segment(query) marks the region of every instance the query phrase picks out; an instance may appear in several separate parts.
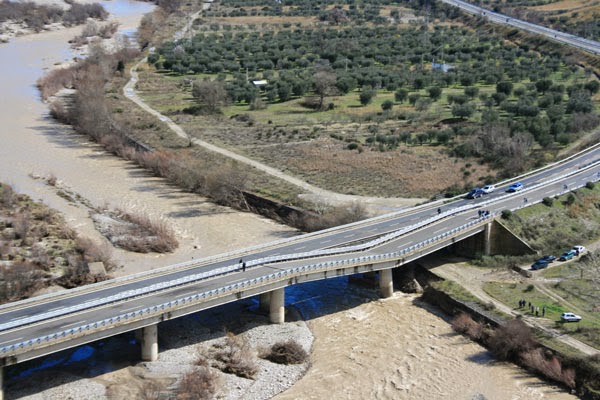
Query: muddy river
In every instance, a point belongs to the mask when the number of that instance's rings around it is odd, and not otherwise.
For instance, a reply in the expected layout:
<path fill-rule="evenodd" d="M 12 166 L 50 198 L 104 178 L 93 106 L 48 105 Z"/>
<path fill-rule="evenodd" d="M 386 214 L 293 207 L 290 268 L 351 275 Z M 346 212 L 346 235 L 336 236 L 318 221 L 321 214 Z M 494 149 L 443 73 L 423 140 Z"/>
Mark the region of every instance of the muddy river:
<path fill-rule="evenodd" d="M 114 257 L 121 267 L 116 274 L 126 274 L 232 250 L 293 235 L 293 230 L 254 215 L 212 205 L 202 198 L 185 193 L 129 163 L 108 155 L 99 147 L 49 119 L 46 106 L 40 100 L 34 85 L 37 78 L 56 63 L 69 61 L 73 56 L 66 42 L 82 29 L 75 28 L 16 38 L 0 46 L 1 73 L 0 120 L 0 180 L 62 212 L 70 224 L 81 234 L 97 240 L 103 240 L 93 227 L 86 202 L 96 207 L 107 204 L 167 219 L 178 233 L 181 246 L 175 253 L 167 255 L 139 255 L 115 250 Z M 339 281 L 333 280 L 291 291 L 288 303 L 293 303 L 305 314 L 316 337 L 312 357 L 312 365 L 307 375 L 292 388 L 278 397 L 282 399 L 368 399 L 567 399 L 571 396 L 530 376 L 514 366 L 493 362 L 484 349 L 452 333 L 446 321 L 434 311 L 414 302 L 414 297 L 399 294 L 385 301 L 370 301 L 356 306 L 356 299 L 348 300 L 361 294 Z M 138 24 L 141 14 L 150 10 L 149 4 L 117 0 L 104 3 L 121 23 L 121 29 L 129 33 Z M 86 201 L 75 202 L 67 200 L 41 179 L 52 175 L 58 179 L 58 188 L 78 196 Z"/>

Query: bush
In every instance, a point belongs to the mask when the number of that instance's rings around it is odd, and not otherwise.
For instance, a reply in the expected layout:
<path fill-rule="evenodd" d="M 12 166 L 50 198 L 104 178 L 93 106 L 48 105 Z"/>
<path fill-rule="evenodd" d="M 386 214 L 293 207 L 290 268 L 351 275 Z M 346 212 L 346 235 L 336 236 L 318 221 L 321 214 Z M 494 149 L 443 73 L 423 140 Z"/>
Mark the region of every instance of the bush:
<path fill-rule="evenodd" d="M 552 207 L 553 203 L 553 199 L 549 197 L 544 197 L 542 201 L 543 204 L 548 207 Z"/>
<path fill-rule="evenodd" d="M 510 220 L 512 218 L 513 214 L 511 210 L 503 210 L 501 213 L 501 218 L 505 220 Z"/>
<path fill-rule="evenodd" d="M 517 361 L 521 353 L 527 352 L 535 348 L 537 344 L 531 329 L 520 320 L 512 320 L 496 329 L 488 341 L 488 345 L 492 353 L 500 360 L 504 360 Z"/>
<path fill-rule="evenodd" d="M 289 340 L 285 342 L 278 342 L 273 345 L 269 354 L 265 358 L 275 363 L 288 365 L 291 364 L 300 364 L 306 361 L 308 357 L 308 353 L 294 340 Z"/>
<path fill-rule="evenodd" d="M 575 371 L 570 368 L 563 368 L 559 359 L 550 352 L 546 352 L 541 348 L 537 348 L 528 351 L 521 354 L 521 359 L 524 365 L 534 370 L 538 371 L 543 375 L 555 381 L 560 382 L 571 388 L 575 388 Z"/>
<path fill-rule="evenodd" d="M 247 342 L 240 337 L 236 336 L 232 333 L 228 333 L 224 346 L 216 355 L 216 360 L 220 362 L 218 366 L 224 373 L 232 373 L 240 377 L 251 379 L 255 377 L 258 372 L 258 366 L 255 361 L 255 357 Z"/>
<path fill-rule="evenodd" d="M 196 370 L 188 373 L 182 378 L 177 391 L 177 400 L 200 400 L 211 399 L 213 398 L 217 388 L 216 379 L 217 381 L 217 376 L 207 367 L 202 366 L 197 368 Z"/>
<path fill-rule="evenodd" d="M 484 325 L 480 323 L 473 320 L 471 316 L 465 313 L 460 313 L 452 320 L 451 325 L 454 331 L 463 334 L 467 336 L 471 339 L 477 341 L 481 340 L 484 335 Z"/>
<path fill-rule="evenodd" d="M 591 190 L 595 188 L 595 183 L 590 181 L 588 181 L 585 186 L 586 188 Z"/>

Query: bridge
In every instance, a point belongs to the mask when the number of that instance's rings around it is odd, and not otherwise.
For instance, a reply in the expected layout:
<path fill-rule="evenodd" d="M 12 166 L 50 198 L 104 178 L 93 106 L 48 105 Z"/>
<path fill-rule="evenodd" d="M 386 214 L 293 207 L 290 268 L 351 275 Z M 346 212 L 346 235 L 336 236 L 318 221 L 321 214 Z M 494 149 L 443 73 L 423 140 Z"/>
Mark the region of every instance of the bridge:
<path fill-rule="evenodd" d="M 142 360 L 153 361 L 158 357 L 157 326 L 160 322 L 253 296 L 259 296 L 261 306 L 269 310 L 270 320 L 274 323 L 284 323 L 285 287 L 304 282 L 366 272 L 378 272 L 382 297 L 387 297 L 393 294 L 392 270 L 409 262 L 446 247 L 466 243 L 471 252 L 489 254 L 506 253 L 520 243 L 496 239 L 504 234 L 493 220 L 502 210 L 513 210 L 540 202 L 544 197 L 557 195 L 583 186 L 590 181 L 597 181 L 600 175 L 600 146 L 595 146 L 561 162 L 519 177 L 525 188 L 517 193 L 506 193 L 509 182 L 500 182 L 495 192 L 475 200 L 456 198 L 445 204 L 441 201 L 339 227 L 286 239 L 243 250 L 90 285 L 67 291 L 45 295 L 0 306 L 0 368 L 129 331 L 136 331 L 142 343 Z M 491 215 L 480 215 L 477 210 L 486 210 Z"/>

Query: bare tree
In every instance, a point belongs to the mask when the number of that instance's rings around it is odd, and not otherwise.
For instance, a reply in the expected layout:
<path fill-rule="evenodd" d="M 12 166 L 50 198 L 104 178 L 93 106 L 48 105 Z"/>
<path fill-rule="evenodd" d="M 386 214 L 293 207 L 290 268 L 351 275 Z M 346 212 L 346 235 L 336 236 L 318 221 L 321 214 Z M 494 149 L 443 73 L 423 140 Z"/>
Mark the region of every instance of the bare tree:
<path fill-rule="evenodd" d="M 319 97 L 319 109 L 323 109 L 324 97 L 335 94 L 337 92 L 335 84 L 337 79 L 334 71 L 328 68 L 318 69 L 314 76 L 315 92 Z"/>
<path fill-rule="evenodd" d="M 193 82 L 192 94 L 198 103 L 208 111 L 214 113 L 220 111 L 220 107 L 227 105 L 229 101 L 229 99 L 223 83 L 221 81 L 205 79 L 205 80 Z"/>

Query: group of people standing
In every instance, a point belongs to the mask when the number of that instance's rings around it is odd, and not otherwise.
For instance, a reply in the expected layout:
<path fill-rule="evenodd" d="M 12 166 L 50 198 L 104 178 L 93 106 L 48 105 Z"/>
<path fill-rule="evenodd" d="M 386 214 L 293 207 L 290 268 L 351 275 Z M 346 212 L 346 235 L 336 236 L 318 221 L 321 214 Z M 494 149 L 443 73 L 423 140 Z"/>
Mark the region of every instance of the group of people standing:
<path fill-rule="evenodd" d="M 536 316 L 540 316 L 540 307 L 533 304 L 523 299 L 519 300 L 519 309 L 523 308 L 527 306 L 529 312 L 530 312 Z M 544 317 L 546 312 L 546 307 L 542 306 L 541 312 L 541 316 Z"/>

